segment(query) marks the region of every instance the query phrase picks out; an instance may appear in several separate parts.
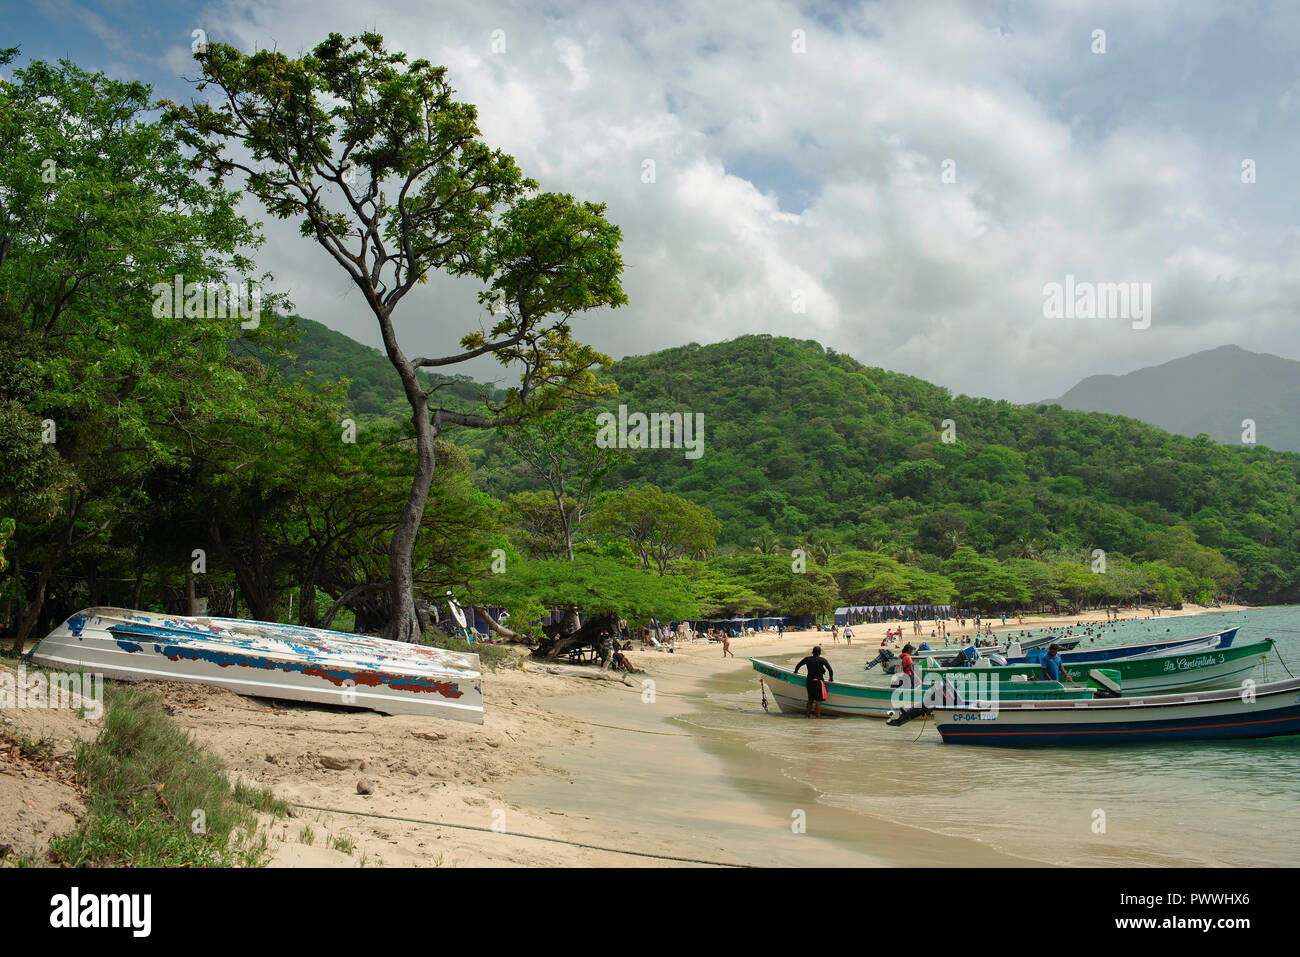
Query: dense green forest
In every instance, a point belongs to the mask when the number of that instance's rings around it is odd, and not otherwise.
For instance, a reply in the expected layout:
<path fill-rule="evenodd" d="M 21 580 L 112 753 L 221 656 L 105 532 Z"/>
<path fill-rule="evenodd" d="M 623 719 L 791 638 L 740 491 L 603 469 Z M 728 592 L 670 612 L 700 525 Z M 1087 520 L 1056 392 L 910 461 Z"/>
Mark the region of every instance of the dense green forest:
<path fill-rule="evenodd" d="M 395 596 L 410 598 L 421 635 L 450 592 L 466 605 L 508 611 L 507 635 L 533 641 L 547 612 L 616 614 L 634 620 L 761 615 L 828 615 L 838 604 L 927 603 L 986 610 L 1241 598 L 1259 602 L 1297 599 L 1297 455 L 1176 436 L 1128 418 L 956 396 L 918 379 L 870 367 L 809 341 L 757 336 L 612 361 L 574 340 L 567 318 L 588 308 L 620 305 L 618 232 L 598 205 L 536 191 L 503 154 L 490 154 L 505 192 L 462 212 L 476 233 L 485 300 L 502 308 L 491 334 L 469 330 L 437 369 L 495 350 L 522 379 L 505 391 L 407 363 L 402 375 L 387 356 L 307 319 L 295 319 L 281 296 L 265 296 L 257 322 L 213 304 L 210 292 L 232 274 L 255 276 L 261 233 L 239 210 L 239 194 L 194 172 L 214 127 L 202 113 L 158 109 L 145 85 L 37 62 L 0 86 L 0 273 L 0 628 L 18 644 L 80 608 L 101 603 L 182 613 L 200 598 L 216 613 L 380 632 L 396 619 Z M 612 412 L 700 417 L 699 447 L 654 448 L 609 441 Z M 378 37 L 351 44 L 335 37 L 319 52 L 379 58 L 378 75 L 396 69 Z M 262 83 L 266 75 L 230 52 L 225 82 Z M 471 113 L 438 103 L 459 118 L 463 149 L 477 142 Z M 195 290 L 167 304 L 177 276 Z M 534 289 L 521 309 L 502 290 Z M 441 248 L 431 241 L 409 247 L 412 256 Z M 459 193 L 431 189 L 428 203 Z M 280 58 L 275 69 L 310 70 Z"/>
<path fill-rule="evenodd" d="M 705 417 L 705 453 L 695 462 L 673 449 L 643 450 L 614 477 L 616 481 L 653 484 L 708 507 L 721 523 L 720 545 L 740 549 L 819 543 L 833 548 L 885 552 L 936 572 L 962 545 L 1004 563 L 1104 549 L 1114 562 L 1125 557 L 1195 568 L 1197 578 L 1213 578 L 1215 592 L 1264 601 L 1296 598 L 1300 524 L 1297 502 L 1300 456 L 1173 435 L 1130 418 L 959 396 L 913 377 L 868 367 L 811 341 L 749 336 L 716 345 L 691 345 L 618 361 L 609 371 L 620 391 L 616 400 L 632 409 L 699 412 Z M 481 442 L 474 481 L 499 497 L 529 487 L 529 478 L 497 440 Z M 1087 571 L 1093 559 L 1080 556 L 1075 563 Z"/>
<path fill-rule="evenodd" d="M 365 347 L 346 335 L 309 319 L 294 316 L 292 320 L 299 337 L 292 356 L 253 351 L 259 360 L 274 367 L 289 379 L 312 379 L 326 384 L 347 379 L 346 408 L 355 417 L 370 416 L 399 419 L 409 416 L 394 369 L 386 356 L 377 348 Z M 447 404 L 468 409 L 481 407 L 485 402 L 501 402 L 505 398 L 502 390 L 478 383 L 466 375 L 446 376 L 421 371 L 417 374 L 425 389 L 436 389 Z"/>

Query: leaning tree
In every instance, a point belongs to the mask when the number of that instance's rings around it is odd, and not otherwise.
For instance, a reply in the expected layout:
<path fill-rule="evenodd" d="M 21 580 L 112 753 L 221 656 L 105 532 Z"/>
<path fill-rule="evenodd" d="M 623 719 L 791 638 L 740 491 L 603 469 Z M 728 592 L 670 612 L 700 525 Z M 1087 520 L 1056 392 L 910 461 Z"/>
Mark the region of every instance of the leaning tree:
<path fill-rule="evenodd" d="M 357 286 L 378 324 L 384 346 L 411 408 L 417 448 L 416 474 L 389 545 L 393 616 L 386 635 L 412 641 L 420 634 L 411 556 L 435 469 L 435 439 L 448 424 L 482 429 L 509 426 L 553 410 L 569 397 L 601 394 L 592 369 L 609 358 L 571 338 L 571 317 L 593 307 L 622 305 L 620 230 L 605 219 L 603 205 L 576 201 L 572 196 L 538 192 L 510 156 L 483 143 L 474 106 L 456 101 L 444 68 L 390 49 L 376 33 L 347 38 L 335 33 L 300 59 L 265 49 L 247 55 L 227 45 L 213 44 L 195 53 L 203 72 L 196 89 L 215 91 L 209 101 L 171 107 L 195 150 L 195 166 L 208 171 L 215 182 L 234 175 L 277 217 L 300 220 L 303 236 L 314 239 Z M 479 303 L 492 318 L 461 338 L 459 348 L 435 357 L 409 357 L 397 340 L 392 315 L 409 292 L 436 272 L 480 281 Z M 476 415 L 440 407 L 420 371 L 449 366 L 489 355 L 521 375 L 501 405 Z"/>

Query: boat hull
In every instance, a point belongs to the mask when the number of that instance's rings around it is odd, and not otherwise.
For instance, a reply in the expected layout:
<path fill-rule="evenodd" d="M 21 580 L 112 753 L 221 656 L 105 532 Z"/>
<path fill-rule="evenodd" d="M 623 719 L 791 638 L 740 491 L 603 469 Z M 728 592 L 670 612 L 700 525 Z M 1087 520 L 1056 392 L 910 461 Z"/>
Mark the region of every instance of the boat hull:
<path fill-rule="evenodd" d="M 827 681 L 827 699 L 822 701 L 822 715 L 866 717 L 885 719 L 897 710 L 919 706 L 926 702 L 925 689 L 896 689 Z M 1026 687 L 1013 687 L 1010 682 L 993 689 L 987 681 L 980 683 L 978 675 L 961 689 L 968 700 L 985 700 L 995 697 L 999 700 L 1021 700 L 1027 698 L 1046 700 L 1069 700 L 1092 697 L 1093 690 L 1080 686 L 1070 686 L 1049 682 L 1026 683 Z M 750 659 L 754 668 L 762 677 L 764 687 L 783 713 L 805 714 L 807 705 L 806 677 L 761 659 Z"/>
<path fill-rule="evenodd" d="M 120 609 L 92 608 L 74 615 L 35 645 L 29 655 L 34 662 L 48 667 L 80 670 L 123 681 L 160 680 L 190 682 L 220 687 L 239 694 L 375 710 L 388 714 L 415 714 L 483 723 L 483 704 L 478 656 L 368 637 L 274 623 L 159 615 Z"/>
<path fill-rule="evenodd" d="M 1174 651 L 1188 647 L 1211 643 L 1216 650 L 1230 648 L 1239 629 L 1231 628 L 1212 635 L 1106 647 L 1088 648 L 1071 651 L 1062 651 L 1061 657 L 1067 667 L 1072 664 L 1091 664 L 1144 654 L 1159 653 L 1165 651 Z M 1021 663 L 1022 659 L 1013 659 L 1009 663 Z"/>
<path fill-rule="evenodd" d="M 1206 645 L 1184 653 L 1172 652 L 1113 659 L 1104 662 L 1106 668 L 1118 671 L 1125 694 L 1161 693 L 1219 687 L 1242 680 L 1249 675 L 1262 663 L 1273 646 L 1273 639 L 1251 644 L 1215 649 Z M 1042 675 L 1041 665 L 1017 665 L 965 668 L 921 668 L 922 675 L 933 676 L 988 672 L 1005 681 L 1014 675 L 1023 675 L 1032 679 Z M 1066 663 L 1067 669 L 1080 669 L 1080 665 Z"/>
<path fill-rule="evenodd" d="M 1010 747 L 1091 746 L 1193 740 L 1222 740 L 1272 737 L 1300 733 L 1300 678 L 1254 686 L 1249 694 L 1242 689 L 1221 689 L 1188 695 L 1181 694 L 1075 702 L 1067 706 L 1052 703 L 1022 702 L 991 709 L 936 709 L 933 715 L 934 724 L 946 743 Z"/>

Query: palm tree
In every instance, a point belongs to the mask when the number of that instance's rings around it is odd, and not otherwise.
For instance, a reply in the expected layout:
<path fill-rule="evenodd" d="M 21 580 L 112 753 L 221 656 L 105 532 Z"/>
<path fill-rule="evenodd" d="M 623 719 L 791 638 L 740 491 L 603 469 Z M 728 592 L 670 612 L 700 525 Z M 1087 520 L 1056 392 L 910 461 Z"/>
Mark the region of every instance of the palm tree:
<path fill-rule="evenodd" d="M 752 539 L 752 544 L 755 551 L 761 554 L 774 554 L 781 550 L 780 544 L 771 532 L 765 531 L 760 533 Z"/>
<path fill-rule="evenodd" d="M 1019 557 L 1032 560 L 1036 560 L 1040 558 L 1041 554 L 1039 546 L 1033 539 L 1026 535 L 1022 535 L 1017 538 L 1014 544 L 1018 558 Z"/>

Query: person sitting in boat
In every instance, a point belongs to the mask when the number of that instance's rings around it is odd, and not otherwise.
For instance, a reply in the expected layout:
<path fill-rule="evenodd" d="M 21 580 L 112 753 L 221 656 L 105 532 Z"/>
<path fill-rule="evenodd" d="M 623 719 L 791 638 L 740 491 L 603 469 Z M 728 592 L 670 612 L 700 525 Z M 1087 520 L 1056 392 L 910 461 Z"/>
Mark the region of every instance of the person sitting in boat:
<path fill-rule="evenodd" d="M 806 715 L 811 718 L 815 707 L 817 720 L 821 718 L 821 708 L 824 697 L 824 689 L 823 674 L 827 674 L 833 682 L 833 669 L 828 660 L 821 656 L 821 646 L 814 646 L 811 654 L 800 661 L 793 670 L 796 675 L 801 668 L 807 667 L 806 687 L 808 696 Z"/>
<path fill-rule="evenodd" d="M 1047 655 L 1041 661 L 1047 680 L 1052 681 L 1073 680 L 1071 674 L 1065 669 L 1058 644 L 1054 643 L 1049 646 Z"/>
<path fill-rule="evenodd" d="M 906 643 L 903 648 L 900 659 L 899 668 L 899 673 L 907 677 L 908 683 L 907 687 L 917 687 L 919 682 L 915 673 L 912 655 L 914 649 L 911 643 Z"/>

